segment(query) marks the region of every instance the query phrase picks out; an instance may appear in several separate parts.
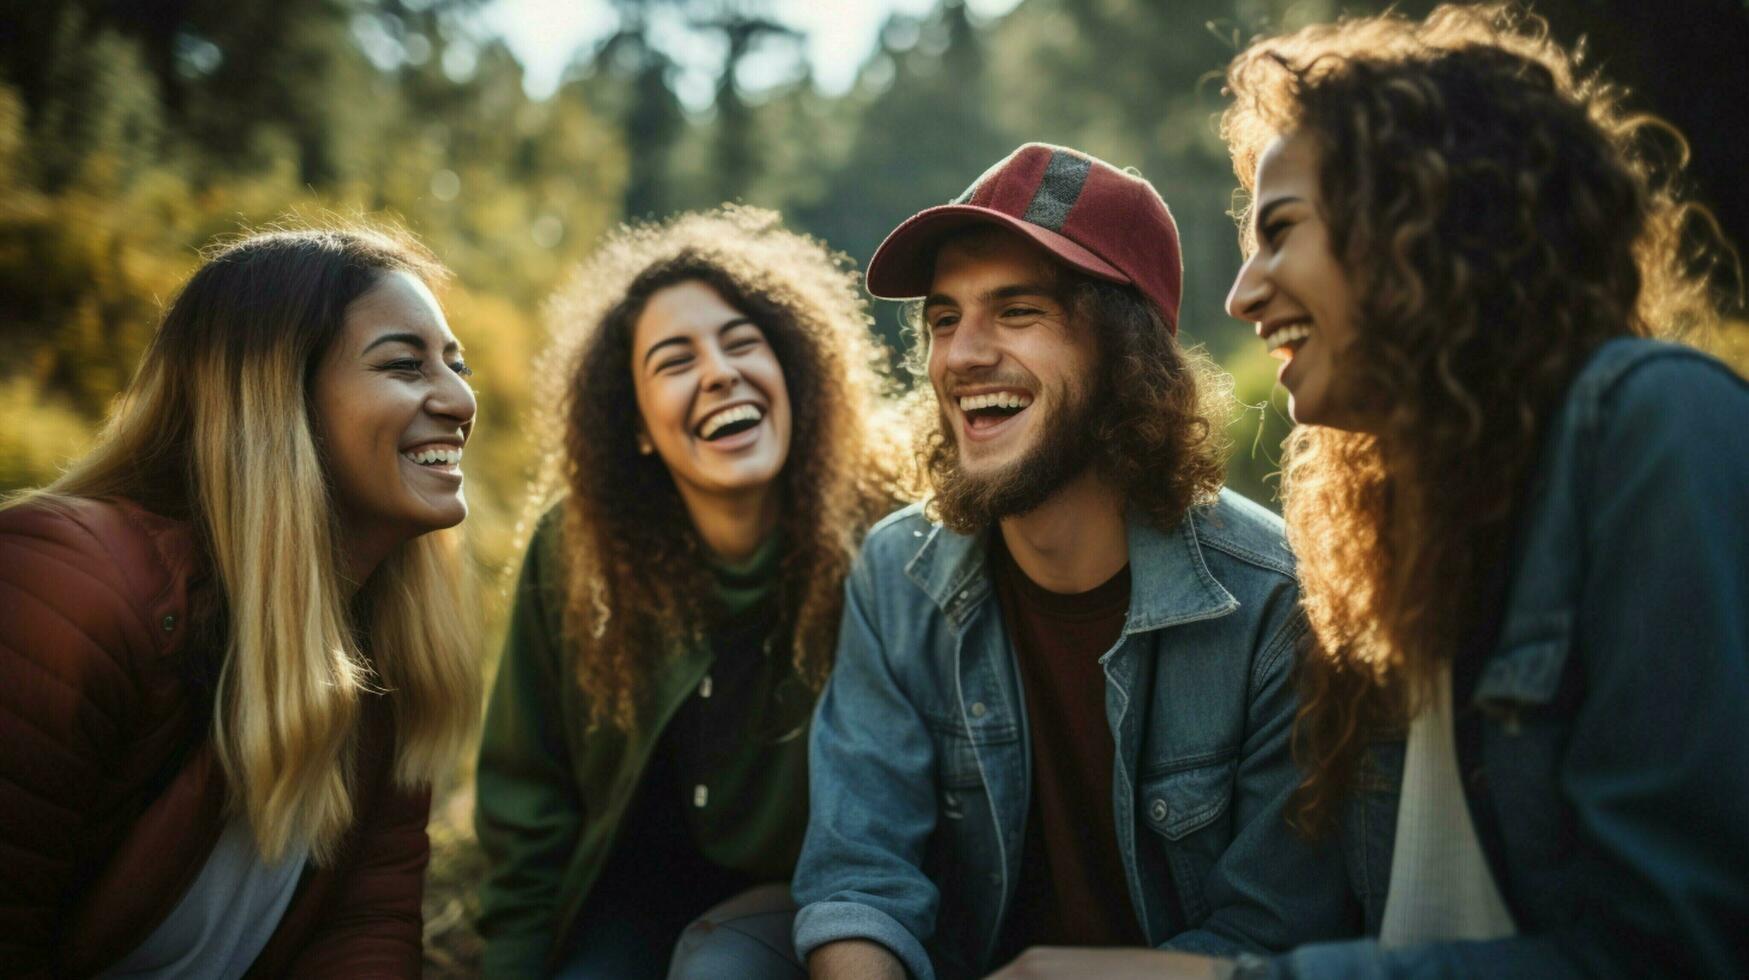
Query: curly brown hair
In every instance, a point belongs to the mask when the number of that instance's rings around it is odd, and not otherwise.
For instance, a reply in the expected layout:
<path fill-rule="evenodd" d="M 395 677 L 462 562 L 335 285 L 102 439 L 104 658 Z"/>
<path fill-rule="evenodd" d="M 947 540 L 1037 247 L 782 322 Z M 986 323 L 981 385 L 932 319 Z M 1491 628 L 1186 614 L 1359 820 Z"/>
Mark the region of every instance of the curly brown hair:
<path fill-rule="evenodd" d="M 1366 434 L 1302 425 L 1289 438 L 1283 466 L 1284 510 L 1318 647 L 1300 664 L 1295 752 L 1307 773 L 1295 799 L 1294 824 L 1308 834 L 1328 829 L 1371 734 L 1403 724 L 1446 662 L 1484 651 L 1497 624 L 1517 509 L 1537 459 L 1540 439 L 1570 380 L 1594 349 L 1612 337 L 1672 333 L 1711 325 L 1717 317 L 1699 256 L 1681 244 L 1692 211 L 1669 188 L 1681 142 L 1666 126 L 1623 112 L 1619 95 L 1549 37 L 1545 23 L 1511 5 L 1441 6 L 1422 22 L 1391 13 L 1319 25 L 1255 42 L 1229 65 L 1226 82 L 1234 101 L 1221 120 L 1240 182 L 1251 192 L 1258 157 L 1277 135 L 1308 133 L 1319 149 L 1319 210 L 1356 302 L 1354 344 L 1342 352 L 1335 396 L 1370 420 Z"/>
<path fill-rule="evenodd" d="M 1063 299 L 1073 328 L 1095 330 L 1099 361 L 1098 373 L 1089 386 L 1091 429 L 1074 435 L 1081 443 L 1076 452 L 1158 528 L 1176 526 L 1192 505 L 1212 500 L 1222 486 L 1230 441 L 1226 434 L 1234 409 L 1231 378 L 1200 348 L 1181 347 L 1157 308 L 1134 288 L 1082 275 L 1056 262 L 1049 263 L 1056 293 Z M 917 470 L 937 492 L 957 477 L 959 453 L 927 375 L 930 340 L 921 302 L 912 302 L 904 313 L 914 338 L 905 366 L 918 380 L 911 402 Z M 963 533 L 981 530 L 939 493 L 928 500 L 929 516 Z M 1005 233 L 981 228 L 945 238 L 935 249 L 968 236 Z"/>
<path fill-rule="evenodd" d="M 531 517 L 561 493 L 567 570 L 563 620 L 579 683 L 590 694 L 590 724 L 628 728 L 636 722 L 646 672 L 677 643 L 700 642 L 714 615 L 708 558 L 664 462 L 637 449 L 638 411 L 631 369 L 634 325 L 652 294 L 682 282 L 704 282 L 761 328 L 782 367 L 793 414 L 791 451 L 778 479 L 782 493 L 779 616 L 790 633 L 793 667 L 817 691 L 829 669 L 841 607 L 841 586 L 865 528 L 904 497 L 894 461 L 884 353 L 874 338 L 856 274 L 847 269 L 848 259 L 814 239 L 786 231 L 776 213 L 740 205 L 683 215 L 661 223 L 624 226 L 609 237 L 550 303 L 555 372 L 543 431 L 563 431 L 563 449 L 549 454 L 530 500 Z"/>

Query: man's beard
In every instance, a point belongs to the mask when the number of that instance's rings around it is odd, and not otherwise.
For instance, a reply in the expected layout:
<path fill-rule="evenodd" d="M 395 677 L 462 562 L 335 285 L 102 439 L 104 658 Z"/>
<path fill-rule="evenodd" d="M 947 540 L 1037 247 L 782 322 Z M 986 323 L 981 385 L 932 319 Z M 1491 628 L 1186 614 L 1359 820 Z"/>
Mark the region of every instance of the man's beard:
<path fill-rule="evenodd" d="M 936 447 L 930 457 L 928 469 L 934 495 L 933 506 L 942 523 L 958 533 L 973 534 L 1003 518 L 1027 514 L 1039 508 L 1071 480 L 1083 473 L 1096 454 L 1094 424 L 1099 408 L 1084 389 L 1065 387 L 1060 398 L 1050 399 L 1060 407 L 1040 421 L 1041 429 L 1032 447 L 1019 459 L 993 472 L 972 476 L 961 467 L 955 424 L 938 406 L 935 431 Z"/>

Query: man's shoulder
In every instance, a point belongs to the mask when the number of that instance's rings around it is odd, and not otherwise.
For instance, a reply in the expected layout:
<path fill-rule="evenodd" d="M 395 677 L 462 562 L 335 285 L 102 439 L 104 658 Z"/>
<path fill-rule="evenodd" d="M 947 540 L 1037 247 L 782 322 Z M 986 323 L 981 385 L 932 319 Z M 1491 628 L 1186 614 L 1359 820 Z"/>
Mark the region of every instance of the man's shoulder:
<path fill-rule="evenodd" d="M 941 526 L 926 516 L 923 503 L 912 503 L 886 516 L 872 526 L 863 541 L 861 551 L 863 563 L 881 569 L 902 568 L 913 559 L 927 540 Z"/>
<path fill-rule="evenodd" d="M 1223 488 L 1216 499 L 1192 508 L 1190 517 L 1201 545 L 1244 563 L 1292 578 L 1294 574 L 1294 557 L 1286 542 L 1282 519 L 1275 513 L 1238 493 Z"/>

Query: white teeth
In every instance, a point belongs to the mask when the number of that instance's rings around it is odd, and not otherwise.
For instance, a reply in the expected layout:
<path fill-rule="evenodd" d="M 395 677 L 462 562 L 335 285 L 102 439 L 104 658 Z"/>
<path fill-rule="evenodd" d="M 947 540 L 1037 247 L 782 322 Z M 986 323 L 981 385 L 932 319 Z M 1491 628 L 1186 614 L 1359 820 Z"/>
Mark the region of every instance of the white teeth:
<path fill-rule="evenodd" d="M 1263 338 L 1269 350 L 1274 351 L 1295 343 L 1303 341 L 1311 336 L 1312 331 L 1308 326 L 1301 324 L 1294 324 L 1279 328 L 1270 333 Z"/>
<path fill-rule="evenodd" d="M 403 453 L 405 457 L 414 462 L 423 465 L 429 465 L 437 463 L 448 465 L 459 465 L 463 454 L 461 448 L 434 448 L 428 447 L 419 451 Z"/>
<path fill-rule="evenodd" d="M 996 392 L 987 394 L 959 397 L 958 403 L 963 412 L 967 412 L 990 408 L 1021 409 L 1030 405 L 1032 400 L 1030 395 L 1014 392 Z"/>
<path fill-rule="evenodd" d="M 706 418 L 700 426 L 699 431 L 702 438 L 708 439 L 726 425 L 743 421 L 757 422 L 763 418 L 763 412 L 756 405 L 744 404 L 723 409 Z"/>

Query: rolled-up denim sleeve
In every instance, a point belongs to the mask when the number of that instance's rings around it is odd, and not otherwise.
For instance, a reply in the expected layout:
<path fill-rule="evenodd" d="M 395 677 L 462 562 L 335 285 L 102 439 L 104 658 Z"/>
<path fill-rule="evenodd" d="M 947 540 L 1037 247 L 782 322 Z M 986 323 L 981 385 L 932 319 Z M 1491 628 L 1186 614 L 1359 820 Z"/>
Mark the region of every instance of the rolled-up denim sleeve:
<path fill-rule="evenodd" d="M 810 822 L 792 886 L 799 905 L 794 932 L 797 955 L 805 960 L 813 949 L 838 940 L 862 939 L 880 943 L 900 959 L 913 977 L 929 980 L 934 974 L 923 943 L 933 932 L 939 894 L 921 869 L 925 844 L 936 823 L 934 747 L 922 719 L 895 678 L 873 609 L 876 572 L 867 548 L 849 578 L 835 666 L 817 709 L 810 741 Z"/>
<path fill-rule="evenodd" d="M 1722 366 L 1689 353 L 1669 353 L 1645 361 L 1581 404 L 1573 470 L 1580 509 L 1585 573 L 1575 614 L 1572 654 L 1583 679 L 1583 695 L 1556 775 L 1578 827 L 1562 893 L 1555 897 L 1567 911 L 1563 927 L 1494 941 L 1450 943 L 1386 950 L 1371 941 L 1308 947 L 1269 964 L 1269 975 L 1297 977 L 1375 977 L 1746 976 L 1749 970 L 1749 748 L 1749 386 Z M 1504 819 L 1511 820 L 1511 800 L 1496 800 Z"/>

